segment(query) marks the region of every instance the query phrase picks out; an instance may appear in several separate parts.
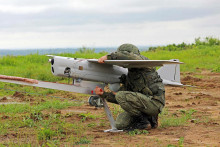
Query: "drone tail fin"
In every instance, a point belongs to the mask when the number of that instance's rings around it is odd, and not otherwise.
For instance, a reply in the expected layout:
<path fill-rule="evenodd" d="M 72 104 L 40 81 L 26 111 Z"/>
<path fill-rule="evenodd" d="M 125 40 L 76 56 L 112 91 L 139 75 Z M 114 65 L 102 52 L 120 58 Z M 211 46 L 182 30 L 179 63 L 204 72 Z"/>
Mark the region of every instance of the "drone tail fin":
<path fill-rule="evenodd" d="M 180 65 L 178 64 L 168 64 L 170 65 L 165 65 L 158 69 L 158 71 L 157 71 L 160 76 L 163 80 L 163 83 L 167 85 L 174 85 L 178 86 L 182 85 L 180 79 Z M 177 59 L 171 59 L 171 61 L 180 61 Z"/>

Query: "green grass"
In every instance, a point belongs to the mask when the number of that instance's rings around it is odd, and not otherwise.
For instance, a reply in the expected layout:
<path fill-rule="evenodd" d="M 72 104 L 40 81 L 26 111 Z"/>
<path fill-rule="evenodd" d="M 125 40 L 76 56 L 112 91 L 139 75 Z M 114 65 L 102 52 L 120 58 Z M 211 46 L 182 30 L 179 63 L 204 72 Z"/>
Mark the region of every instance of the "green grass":
<path fill-rule="evenodd" d="M 194 117 L 191 115 L 197 111 L 193 109 L 187 110 L 179 110 L 179 112 L 174 114 L 170 114 L 167 109 L 164 109 L 162 113 L 159 115 L 160 121 L 160 127 L 163 128 L 169 127 L 172 126 L 182 126 L 186 124 L 187 124 L 188 120 L 192 119 Z"/>
<path fill-rule="evenodd" d="M 46 102 L 41 105 L 38 104 L 39 108 L 32 107 L 31 110 L 21 114 L 19 110 L 15 115 L 13 110 L 9 112 L 13 112 L 7 115 L 9 117 L 5 117 L 7 113 L 1 113 L 3 116 L 0 115 L 0 118 L 5 118 L 0 121 L 0 135 L 14 134 L 15 131 L 18 137 L 12 138 L 6 145 L 10 144 L 17 140 L 23 139 L 24 134 L 33 136 L 40 146 L 49 146 L 49 144 L 56 146 L 59 146 L 61 140 L 65 138 L 64 142 L 67 141 L 69 142 L 66 144 L 71 144 L 71 146 L 81 144 L 88 144 L 91 142 L 92 136 L 87 135 L 87 137 L 84 136 L 87 129 L 87 123 L 83 123 L 80 121 L 76 121 L 70 122 L 66 119 L 64 115 L 58 114 L 54 111 L 50 111 L 50 109 L 60 109 L 73 104 L 65 104 L 61 102 L 59 106 L 56 101 L 49 106 L 47 106 L 47 113 L 43 113 L 40 111 L 45 110 L 46 107 L 39 107 L 43 105 L 47 105 Z M 24 144 L 24 140 L 20 142 L 18 144 Z M 23 128 L 22 132 L 18 131 Z M 30 139 L 26 140 L 30 142 Z M 91 115 L 87 116 L 90 117 Z"/>
<path fill-rule="evenodd" d="M 0 58 L 0 69 L 1 73 L 0 74 L 7 75 L 18 76 L 27 78 L 31 78 L 40 80 L 49 81 L 53 81 L 62 80 L 62 78 L 52 76 L 51 73 L 50 69 L 50 65 L 47 61 L 48 59 L 49 58 L 43 55 L 33 54 L 34 55 L 20 56 L 5 56 Z"/>
<path fill-rule="evenodd" d="M 180 68 L 182 72 L 187 72 L 191 71 L 192 72 L 196 71 L 197 68 L 210 70 L 214 72 L 220 72 L 220 46 L 200 46 L 190 49 L 177 51 L 173 51 L 159 50 L 155 52 L 142 52 L 142 54 L 150 59 L 155 60 L 161 60 L 178 59 L 182 62 L 184 62 L 185 63 L 181 65 Z"/>
<path fill-rule="evenodd" d="M 88 119 L 96 119 L 98 117 L 90 113 L 81 113 L 80 112 L 79 117 L 81 117 L 81 121 L 83 122 L 87 120 Z"/>
<path fill-rule="evenodd" d="M 82 104 L 74 102 L 72 100 L 72 102 L 65 100 L 67 101 L 54 100 L 53 101 L 49 101 L 43 102 L 37 105 L 31 106 L 29 103 L 25 104 L 14 104 L 0 105 L 0 113 L 12 113 L 16 114 L 14 113 L 31 112 L 37 112 L 47 109 L 60 109 L 65 108 L 71 106 L 78 106 Z"/>
<path fill-rule="evenodd" d="M 144 134 L 145 134 L 145 135 L 150 133 L 146 130 L 140 130 L 136 129 L 131 131 L 130 132 L 129 130 L 128 135 L 132 136 Z"/>
<path fill-rule="evenodd" d="M 82 137 L 82 139 L 81 137 L 79 141 L 75 143 L 76 145 L 83 144 L 90 144 L 88 143 L 92 142 L 85 137 Z"/>
<path fill-rule="evenodd" d="M 41 129 L 38 133 L 38 140 L 48 140 L 52 139 L 52 137 L 56 135 L 55 131 L 54 131 L 49 128 L 45 129 L 46 128 L 41 128 Z"/>

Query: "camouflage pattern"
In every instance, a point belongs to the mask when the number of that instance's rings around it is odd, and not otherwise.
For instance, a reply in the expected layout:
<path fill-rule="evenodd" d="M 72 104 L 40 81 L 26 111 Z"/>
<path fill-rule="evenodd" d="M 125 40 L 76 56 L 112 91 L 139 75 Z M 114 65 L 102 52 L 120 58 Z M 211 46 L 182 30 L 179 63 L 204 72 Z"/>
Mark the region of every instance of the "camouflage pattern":
<path fill-rule="evenodd" d="M 116 126 L 119 130 L 127 127 L 132 124 L 133 120 L 136 116 L 140 116 L 143 113 L 149 116 L 154 116 L 161 112 L 165 104 L 165 91 L 163 83 L 162 85 L 162 80 L 158 74 L 155 68 L 128 68 L 128 75 L 122 75 L 120 79 L 122 84 L 120 90 L 115 95 L 112 93 L 104 93 L 102 97 L 106 98 L 107 101 L 115 103 L 120 105 L 125 112 L 119 115 L 116 120 Z M 147 60 L 149 59 L 141 55 L 135 54 L 129 50 L 130 51 L 126 51 L 123 47 L 122 51 L 118 49 L 118 51 L 110 54 L 107 57 L 112 60 Z M 132 48 L 134 48 L 133 46 L 132 44 Z"/>
<path fill-rule="evenodd" d="M 124 52 L 124 51 L 135 54 L 140 55 L 139 49 L 135 46 L 131 44 L 124 44 L 120 46 L 119 46 L 117 50 L 117 52 Z"/>
<path fill-rule="evenodd" d="M 135 118 L 131 116 L 128 112 L 125 111 L 125 112 L 120 113 L 116 119 L 116 123 L 115 121 L 116 127 L 117 129 L 122 130 L 129 128 L 133 123 L 135 120 Z"/>
<path fill-rule="evenodd" d="M 138 92 L 124 91 L 119 91 L 115 96 L 116 99 L 119 104 L 122 108 L 124 110 L 130 114 L 132 116 L 140 116 L 142 112 L 150 116 L 154 116 L 156 115 L 160 112 L 160 108 L 163 107 L 163 103 L 162 105 L 159 101 L 155 101 L 153 97 L 154 96 L 147 96 L 143 94 Z"/>

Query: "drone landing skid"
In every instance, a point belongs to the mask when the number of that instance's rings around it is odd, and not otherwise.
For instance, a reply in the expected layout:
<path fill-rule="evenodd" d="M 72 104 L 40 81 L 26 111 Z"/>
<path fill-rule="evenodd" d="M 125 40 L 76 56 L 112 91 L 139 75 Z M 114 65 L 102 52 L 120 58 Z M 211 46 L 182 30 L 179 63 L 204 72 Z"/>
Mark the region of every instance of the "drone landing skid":
<path fill-rule="evenodd" d="M 119 132 L 123 132 L 123 130 L 114 129 L 110 129 L 108 130 L 104 130 L 104 132 L 114 132 L 112 133 Z"/>
<path fill-rule="evenodd" d="M 103 102 L 105 112 L 110 122 L 111 127 L 112 128 L 108 130 L 104 130 L 104 132 L 121 132 L 124 130 L 118 130 L 116 127 L 114 119 L 110 110 L 104 98 L 101 98 Z"/>

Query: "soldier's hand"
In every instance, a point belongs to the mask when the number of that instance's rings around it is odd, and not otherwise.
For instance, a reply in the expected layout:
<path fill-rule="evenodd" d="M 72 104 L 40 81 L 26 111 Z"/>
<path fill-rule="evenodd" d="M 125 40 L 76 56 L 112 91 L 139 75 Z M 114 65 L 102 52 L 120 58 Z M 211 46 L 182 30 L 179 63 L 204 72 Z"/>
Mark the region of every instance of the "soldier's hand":
<path fill-rule="evenodd" d="M 100 63 L 104 63 L 105 60 L 107 60 L 107 56 L 108 55 L 104 56 L 98 59 L 99 64 Z"/>
<path fill-rule="evenodd" d="M 103 95 L 104 92 L 100 87 L 96 86 L 95 90 L 94 90 L 97 95 Z"/>

